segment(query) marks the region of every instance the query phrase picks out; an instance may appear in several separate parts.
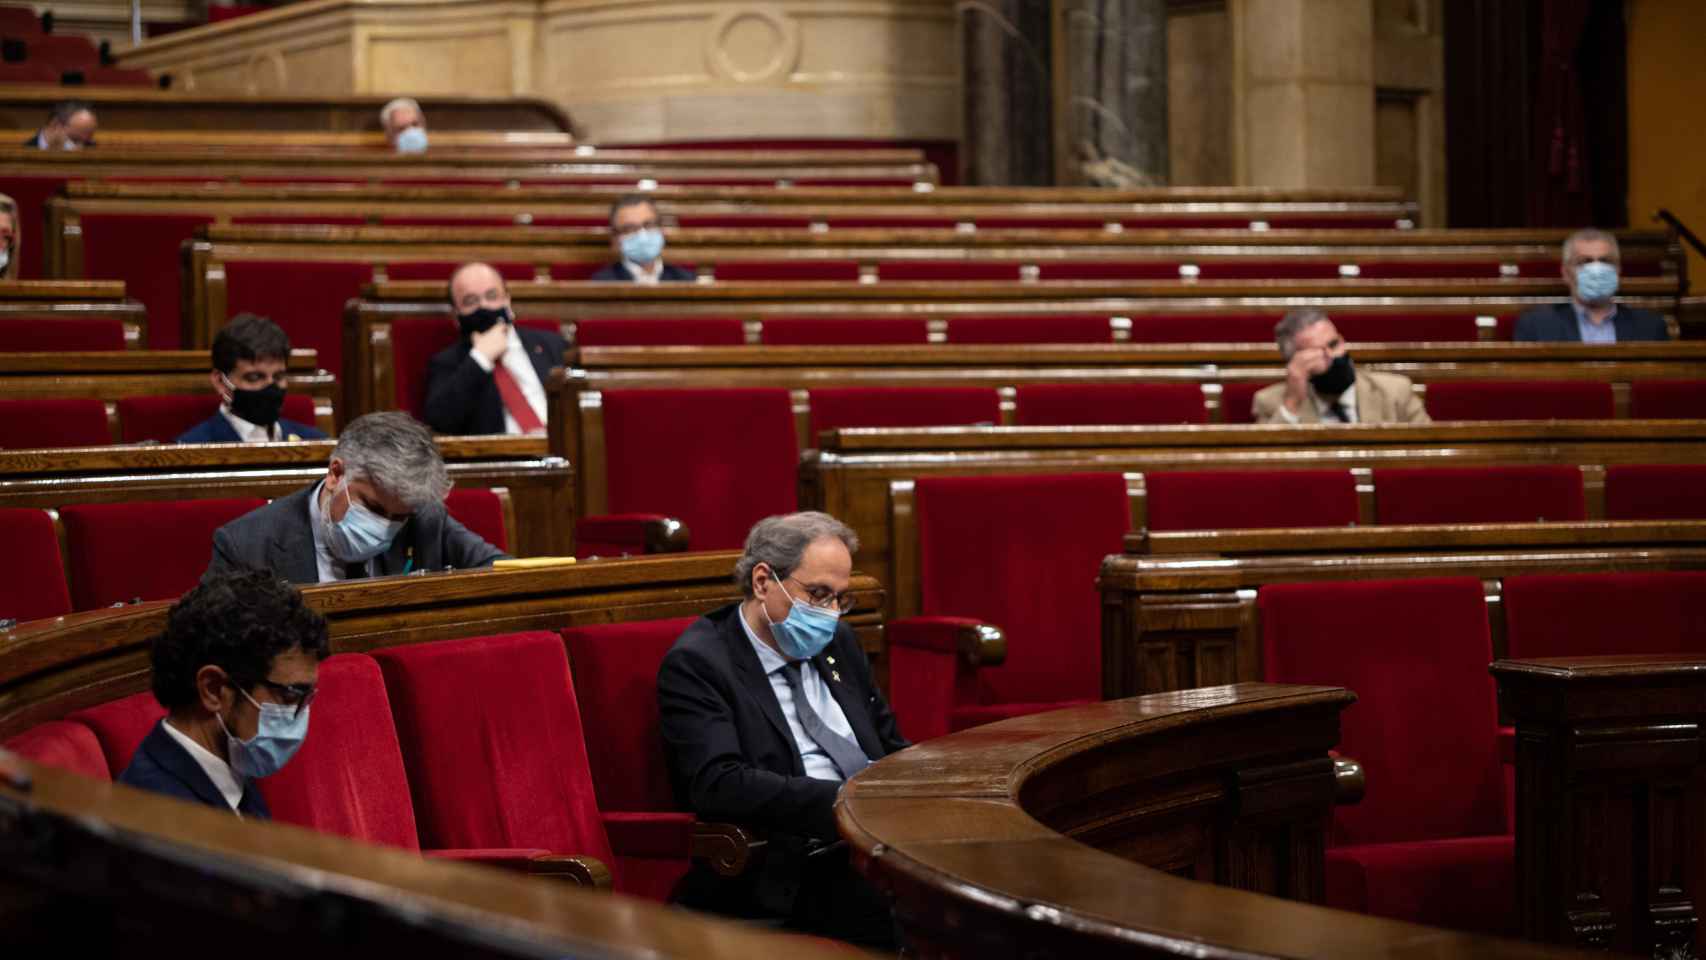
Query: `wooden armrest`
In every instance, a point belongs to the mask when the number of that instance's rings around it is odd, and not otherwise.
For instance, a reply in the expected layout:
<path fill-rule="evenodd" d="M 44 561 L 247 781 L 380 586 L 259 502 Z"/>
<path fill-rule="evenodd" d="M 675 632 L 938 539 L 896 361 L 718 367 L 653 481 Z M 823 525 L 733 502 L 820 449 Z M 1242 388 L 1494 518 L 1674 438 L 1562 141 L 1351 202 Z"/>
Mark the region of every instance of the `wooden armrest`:
<path fill-rule="evenodd" d="M 1365 773 L 1360 763 L 1354 759 L 1333 754 L 1336 790 L 1335 795 L 1335 805 L 1351 805 L 1359 803 L 1365 795 L 1366 783 Z"/>
<path fill-rule="evenodd" d="M 529 876 L 558 880 L 601 891 L 608 892 L 612 887 L 612 875 L 607 865 L 594 857 L 578 855 L 546 855 L 530 859 L 527 871 Z"/>
<path fill-rule="evenodd" d="M 733 824 L 695 822 L 693 830 L 691 853 L 693 859 L 705 861 L 719 876 L 737 877 L 743 874 L 755 858 L 763 852 L 767 842 L 746 829 Z"/>
<path fill-rule="evenodd" d="M 948 617 L 912 617 L 889 622 L 885 627 L 885 634 L 892 644 L 942 652 L 955 652 L 968 664 L 974 667 L 999 665 L 1005 661 L 1006 648 L 1004 632 L 997 626 L 966 618 Z"/>

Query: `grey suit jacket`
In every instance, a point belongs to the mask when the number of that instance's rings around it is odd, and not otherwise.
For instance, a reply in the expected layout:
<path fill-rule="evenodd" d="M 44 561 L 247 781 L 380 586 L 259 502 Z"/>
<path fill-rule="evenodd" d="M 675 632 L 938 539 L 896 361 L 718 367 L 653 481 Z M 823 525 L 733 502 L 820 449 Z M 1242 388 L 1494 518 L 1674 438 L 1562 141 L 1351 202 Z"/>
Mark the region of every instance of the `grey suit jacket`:
<path fill-rule="evenodd" d="M 318 482 L 305 489 L 278 499 L 219 528 L 214 534 L 211 563 L 203 578 L 234 569 L 266 569 L 295 584 L 320 583 L 309 510 L 309 498 L 319 486 Z M 507 555 L 452 519 L 441 505 L 417 511 L 405 524 L 388 551 L 371 561 L 374 577 L 450 567 L 460 569 L 486 567 Z"/>
<path fill-rule="evenodd" d="M 1359 423 L 1430 423 L 1431 419 L 1423 405 L 1415 396 L 1412 382 L 1406 377 L 1396 374 L 1358 369 L 1355 387 Z M 1254 396 L 1252 416 L 1256 424 L 1285 423 L 1278 413 L 1285 395 L 1286 384 L 1282 382 L 1265 388 Z M 1321 423 L 1321 416 L 1313 403 L 1303 404 L 1296 414 L 1300 423 Z"/>
<path fill-rule="evenodd" d="M 1513 340 L 1519 342 L 1581 342 L 1580 326 L 1570 302 L 1532 308 L 1518 317 L 1513 333 Z M 1663 317 L 1655 312 L 1619 304 L 1612 318 L 1618 342 L 1667 341 L 1671 339 L 1668 328 Z"/>

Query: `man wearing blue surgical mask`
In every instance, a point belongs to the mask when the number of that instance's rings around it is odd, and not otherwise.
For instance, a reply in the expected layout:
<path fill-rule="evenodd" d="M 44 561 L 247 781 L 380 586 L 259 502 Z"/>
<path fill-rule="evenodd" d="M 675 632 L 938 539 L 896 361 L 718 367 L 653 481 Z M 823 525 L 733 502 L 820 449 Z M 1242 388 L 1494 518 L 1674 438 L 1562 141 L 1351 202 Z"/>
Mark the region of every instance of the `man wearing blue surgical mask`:
<path fill-rule="evenodd" d="M 644 194 L 629 194 L 618 199 L 612 206 L 610 213 L 611 248 L 619 260 L 598 270 L 589 279 L 596 281 L 633 282 L 643 284 L 655 284 L 661 282 L 692 281 L 696 278 L 691 271 L 665 263 L 663 259 L 664 237 L 657 207 L 650 197 Z"/>
<path fill-rule="evenodd" d="M 292 758 L 308 734 L 319 663 L 329 654 L 327 624 L 320 614 L 306 606 L 296 589 L 265 572 L 239 571 L 209 579 L 184 595 L 170 610 L 164 632 L 150 642 L 152 692 L 167 714 L 150 732 L 119 777 L 120 783 L 232 811 L 245 818 L 268 819 L 269 811 L 254 782 L 277 772 Z"/>
<path fill-rule="evenodd" d="M 745 599 L 713 611 L 691 624 L 666 655 L 657 678 L 661 728 L 676 793 L 702 820 L 731 822 L 763 831 L 768 838 L 762 866 L 732 881 L 699 864 L 678 888 L 676 898 L 688 907 L 783 924 L 794 930 L 875 947 L 894 947 L 889 907 L 849 865 L 834 824 L 833 806 L 841 785 L 876 760 L 908 745 L 873 678 L 857 637 L 841 616 L 852 609 L 852 555 L 859 543 L 852 529 L 825 513 L 807 512 L 766 518 L 752 528 L 734 572 Z"/>
<path fill-rule="evenodd" d="M 364 415 L 350 422 L 338 439 L 325 478 L 296 493 L 278 499 L 217 529 L 214 533 L 212 559 L 203 581 L 232 569 L 268 570 L 291 583 L 307 584 L 411 573 L 415 571 L 487 567 L 506 555 L 449 516 L 443 504 L 452 484 L 429 430 L 405 413 L 391 411 Z"/>
<path fill-rule="evenodd" d="M 1616 237 L 1607 231 L 1590 228 L 1574 231 L 1562 244 L 1561 273 L 1572 297 L 1569 303 L 1532 308 L 1519 316 L 1512 336 L 1515 341 L 1605 343 L 1670 340 L 1672 336 L 1663 317 L 1654 312 L 1619 304 L 1615 299 L 1620 279 L 1620 255 Z"/>
<path fill-rule="evenodd" d="M 397 98 L 388 102 L 380 111 L 380 121 L 388 143 L 397 154 L 424 154 L 428 148 L 428 138 L 424 113 L 417 101 L 409 98 Z"/>

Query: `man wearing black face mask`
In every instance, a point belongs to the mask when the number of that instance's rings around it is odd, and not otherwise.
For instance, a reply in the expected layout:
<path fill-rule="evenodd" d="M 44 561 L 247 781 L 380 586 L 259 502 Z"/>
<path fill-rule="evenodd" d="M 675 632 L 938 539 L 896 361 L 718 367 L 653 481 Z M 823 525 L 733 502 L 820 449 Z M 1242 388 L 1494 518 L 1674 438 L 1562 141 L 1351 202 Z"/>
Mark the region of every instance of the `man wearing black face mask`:
<path fill-rule="evenodd" d="M 1254 396 L 1252 416 L 1256 423 L 1271 424 L 1354 423 L 1423 423 L 1432 422 L 1407 377 L 1376 371 L 1358 371 L 1351 360 L 1346 343 L 1326 314 L 1314 308 L 1288 312 L 1275 329 L 1276 341 L 1287 364 L 1285 381 L 1263 389 Z"/>
<path fill-rule="evenodd" d="M 218 412 L 178 437 L 178 443 L 228 443 L 326 439 L 327 435 L 314 427 L 281 417 L 286 391 L 286 369 L 291 348 L 287 336 L 276 324 L 265 318 L 246 313 L 237 315 L 215 338 L 212 348 L 211 385 L 221 401 Z"/>
<path fill-rule="evenodd" d="M 507 288 L 500 274 L 490 265 L 476 262 L 462 265 L 451 276 L 448 295 L 461 336 L 458 342 L 435 355 L 428 366 L 424 419 L 436 432 L 447 434 L 542 434 L 547 417 L 544 385 L 552 368 L 562 365 L 567 343 L 557 333 L 516 327 Z"/>

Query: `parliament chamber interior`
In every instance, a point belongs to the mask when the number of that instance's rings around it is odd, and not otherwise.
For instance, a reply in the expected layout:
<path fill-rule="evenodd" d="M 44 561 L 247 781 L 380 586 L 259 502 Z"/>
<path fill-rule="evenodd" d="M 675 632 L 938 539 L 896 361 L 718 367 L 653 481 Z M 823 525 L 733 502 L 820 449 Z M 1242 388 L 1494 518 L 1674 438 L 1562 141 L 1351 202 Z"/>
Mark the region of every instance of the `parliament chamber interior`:
<path fill-rule="evenodd" d="M 1683 959 L 1706 949 L 1706 302 L 1689 284 L 1706 266 L 1706 81 L 1695 62 L 1706 6 L 1689 0 L 552 0 L 94 1 L 0 5 L 0 494 L 0 946 L 107 956 L 189 935 L 258 956 L 659 957 L 1566 957 L 1590 951 Z"/>

